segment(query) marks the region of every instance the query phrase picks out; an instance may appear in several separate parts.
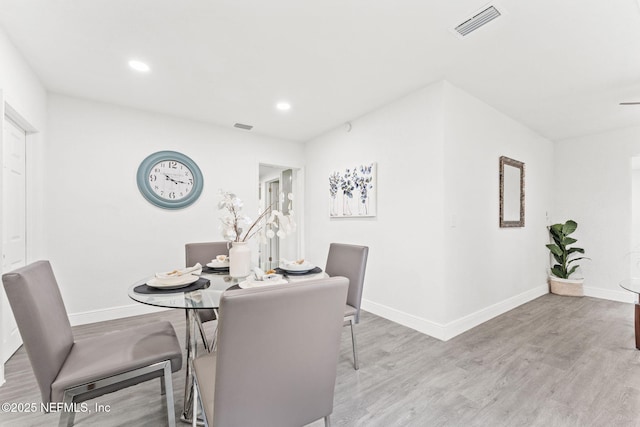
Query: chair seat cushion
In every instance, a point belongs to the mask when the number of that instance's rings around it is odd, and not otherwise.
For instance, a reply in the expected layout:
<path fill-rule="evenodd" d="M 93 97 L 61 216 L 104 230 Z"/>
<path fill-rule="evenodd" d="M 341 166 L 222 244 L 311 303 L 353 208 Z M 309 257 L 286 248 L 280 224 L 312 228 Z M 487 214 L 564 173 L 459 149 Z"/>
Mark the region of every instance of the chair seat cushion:
<path fill-rule="evenodd" d="M 51 398 L 53 402 L 61 402 L 66 389 L 163 361 L 170 360 L 172 372 L 179 370 L 182 365 L 182 350 L 171 323 L 165 321 L 106 334 L 101 336 L 93 337 L 75 342 L 59 373 L 51 386 Z M 90 398 L 123 388 L 123 384 L 91 393 Z M 141 377 L 132 380 L 124 386 L 133 385 L 162 374 L 161 372 L 150 376 Z"/>
<path fill-rule="evenodd" d="M 215 387 L 216 367 L 216 353 L 212 353 L 198 358 L 193 361 L 194 375 L 198 383 L 198 390 L 200 394 L 200 401 L 202 402 L 203 408 L 208 424 L 212 426 L 213 420 Z"/>
<path fill-rule="evenodd" d="M 354 307 L 350 305 L 346 304 L 345 306 L 345 310 L 344 317 L 355 316 L 356 316 L 357 312 L 357 309 Z"/>

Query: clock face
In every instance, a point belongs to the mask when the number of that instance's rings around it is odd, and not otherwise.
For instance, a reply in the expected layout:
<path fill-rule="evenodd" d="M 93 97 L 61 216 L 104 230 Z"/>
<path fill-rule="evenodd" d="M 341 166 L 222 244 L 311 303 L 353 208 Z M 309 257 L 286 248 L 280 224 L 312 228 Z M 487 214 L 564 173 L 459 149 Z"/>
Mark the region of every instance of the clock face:
<path fill-rule="evenodd" d="M 190 205 L 196 201 L 202 192 L 203 184 L 202 174 L 195 162 L 183 154 L 172 151 L 161 151 L 150 155 L 140 164 L 137 174 L 137 181 L 140 192 L 151 203 L 159 207 L 167 209 L 179 209 Z"/>
<path fill-rule="evenodd" d="M 193 174 L 187 165 L 177 160 L 164 160 L 153 165 L 148 177 L 149 184 L 153 192 L 159 197 L 168 201 L 173 201 L 181 200 L 188 196 L 194 187 L 194 179 Z"/>

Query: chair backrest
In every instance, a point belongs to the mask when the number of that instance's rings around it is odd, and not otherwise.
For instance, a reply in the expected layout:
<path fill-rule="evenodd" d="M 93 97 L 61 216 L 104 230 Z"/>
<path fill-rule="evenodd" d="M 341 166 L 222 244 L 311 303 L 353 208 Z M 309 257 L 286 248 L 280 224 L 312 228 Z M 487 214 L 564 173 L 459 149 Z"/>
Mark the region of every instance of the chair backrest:
<path fill-rule="evenodd" d="M 340 276 L 347 277 L 350 281 L 347 299 L 347 304 L 357 309 L 356 322 L 359 322 L 359 317 L 362 295 L 365 274 L 369 248 L 365 246 L 361 246 L 336 243 L 331 243 L 329 250 L 325 271 L 330 276 Z"/>
<path fill-rule="evenodd" d="M 26 266 L 4 274 L 2 278 L 7 296 L 42 395 L 43 402 L 51 402 L 51 385 L 57 376 L 74 343 L 71 328 L 66 310 L 51 266 L 48 261 L 37 261 Z"/>
<path fill-rule="evenodd" d="M 226 240 L 222 242 L 212 242 L 190 243 L 185 244 L 185 248 L 186 266 L 189 267 L 199 263 L 203 266 L 210 262 L 218 255 L 228 255 L 229 251 Z"/>
<path fill-rule="evenodd" d="M 332 413 L 333 399 L 345 301 L 348 285 L 347 278 L 339 277 L 225 292 L 221 297 L 219 324 L 213 423 L 216 427 L 235 426 L 302 426 Z"/>

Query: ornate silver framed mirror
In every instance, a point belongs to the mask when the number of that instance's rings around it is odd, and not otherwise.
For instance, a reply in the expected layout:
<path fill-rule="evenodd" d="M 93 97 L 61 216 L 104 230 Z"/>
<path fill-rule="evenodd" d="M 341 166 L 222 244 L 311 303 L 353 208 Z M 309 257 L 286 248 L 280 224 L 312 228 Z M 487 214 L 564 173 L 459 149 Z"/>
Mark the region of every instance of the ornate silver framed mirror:
<path fill-rule="evenodd" d="M 524 163 L 501 155 L 499 166 L 499 185 L 500 189 L 499 202 L 499 223 L 500 227 L 524 227 L 525 223 L 525 197 L 524 176 L 525 174 Z"/>

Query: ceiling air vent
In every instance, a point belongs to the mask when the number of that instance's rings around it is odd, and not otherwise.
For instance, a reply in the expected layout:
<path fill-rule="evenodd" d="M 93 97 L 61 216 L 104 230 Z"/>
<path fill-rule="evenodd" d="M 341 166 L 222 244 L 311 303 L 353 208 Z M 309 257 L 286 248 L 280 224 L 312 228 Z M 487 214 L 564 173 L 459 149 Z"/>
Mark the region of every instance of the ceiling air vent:
<path fill-rule="evenodd" d="M 234 127 L 239 128 L 245 130 L 251 130 L 253 127 L 254 126 L 240 123 L 236 123 L 235 122 Z"/>
<path fill-rule="evenodd" d="M 502 15 L 494 6 L 490 6 L 464 22 L 459 25 L 455 27 L 455 31 L 461 35 L 465 36 L 484 25 L 496 18 Z"/>

